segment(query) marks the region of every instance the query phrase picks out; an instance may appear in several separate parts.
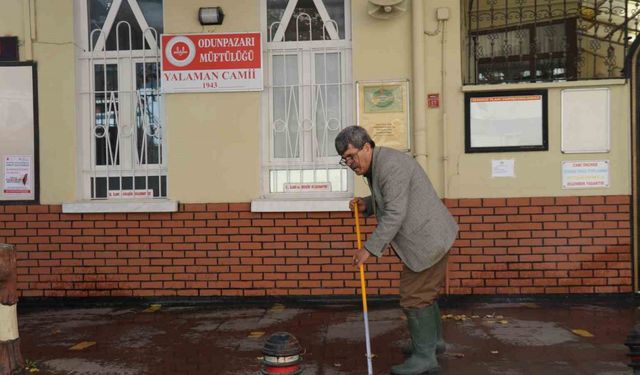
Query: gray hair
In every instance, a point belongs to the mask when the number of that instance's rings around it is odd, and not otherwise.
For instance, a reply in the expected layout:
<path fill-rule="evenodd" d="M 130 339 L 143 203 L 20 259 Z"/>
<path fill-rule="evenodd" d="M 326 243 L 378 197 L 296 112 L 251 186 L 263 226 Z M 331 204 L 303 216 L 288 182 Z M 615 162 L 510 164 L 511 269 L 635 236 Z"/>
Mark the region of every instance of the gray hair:
<path fill-rule="evenodd" d="M 363 127 L 353 125 L 355 126 L 349 126 L 341 130 L 335 139 L 335 148 L 339 155 L 342 155 L 347 149 L 350 143 L 354 148 L 361 149 L 366 143 L 370 143 L 371 147 L 375 147 L 375 143 Z"/>

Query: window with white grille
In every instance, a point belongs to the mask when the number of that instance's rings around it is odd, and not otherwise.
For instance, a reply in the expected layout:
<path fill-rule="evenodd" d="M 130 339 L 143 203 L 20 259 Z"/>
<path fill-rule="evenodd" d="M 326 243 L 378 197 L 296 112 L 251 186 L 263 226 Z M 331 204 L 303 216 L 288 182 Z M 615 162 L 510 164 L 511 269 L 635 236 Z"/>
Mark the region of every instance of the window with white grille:
<path fill-rule="evenodd" d="M 159 36 L 163 31 L 162 0 L 75 0 L 76 32 L 83 51 L 78 56 L 78 77 L 79 81 L 78 104 L 78 134 L 80 138 L 80 157 L 81 171 L 80 182 L 84 199 L 146 199 L 167 197 L 167 167 L 162 108 L 163 104 L 160 88 L 160 63 Z"/>
<path fill-rule="evenodd" d="M 347 196 L 352 189 L 352 179 L 345 168 L 338 165 L 339 158 L 334 147 L 334 138 L 342 128 L 352 124 L 351 46 L 349 28 L 349 7 L 346 0 L 266 0 L 266 68 L 265 105 L 263 138 L 263 189 L 266 196 Z"/>

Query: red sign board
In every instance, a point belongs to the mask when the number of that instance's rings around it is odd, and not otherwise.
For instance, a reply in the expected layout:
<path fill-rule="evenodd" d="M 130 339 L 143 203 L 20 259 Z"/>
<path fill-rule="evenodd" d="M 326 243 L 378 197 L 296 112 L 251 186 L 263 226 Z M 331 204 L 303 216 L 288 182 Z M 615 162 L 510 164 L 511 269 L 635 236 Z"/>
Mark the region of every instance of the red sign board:
<path fill-rule="evenodd" d="M 433 94 L 428 94 L 427 100 L 428 108 L 438 108 L 439 106 L 439 94 L 435 93 Z"/>
<path fill-rule="evenodd" d="M 263 86 L 262 72 L 261 35 L 258 31 L 250 33 L 217 33 L 173 35 L 162 35 L 161 39 L 162 53 L 162 88 L 164 92 L 199 92 L 245 91 L 262 90 Z"/>

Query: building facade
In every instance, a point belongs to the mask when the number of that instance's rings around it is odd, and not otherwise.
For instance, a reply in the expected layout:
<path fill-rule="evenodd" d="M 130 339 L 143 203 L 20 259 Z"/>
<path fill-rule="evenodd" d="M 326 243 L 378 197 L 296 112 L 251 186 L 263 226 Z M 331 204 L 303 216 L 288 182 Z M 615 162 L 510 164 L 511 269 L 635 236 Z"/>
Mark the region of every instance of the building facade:
<path fill-rule="evenodd" d="M 17 245 L 19 288 L 23 297 L 148 296 L 299 296 L 356 295 L 361 284 L 349 257 L 357 243 L 348 199 L 369 194 L 365 182 L 340 165 L 332 141 L 341 128 L 355 124 L 367 126 L 378 142 L 410 152 L 425 170 L 461 228 L 449 259 L 445 294 L 629 293 L 636 290 L 635 215 L 635 40 L 640 5 L 633 1 L 423 0 L 219 0 L 214 10 L 202 0 L 4 0 L 0 4 L 0 35 L 17 39 L 17 56 L 0 63 L 9 78 L 12 66 L 29 67 L 34 71 L 34 133 L 32 198 L 10 193 L 9 169 L 21 152 L 11 140 L 13 107 L 10 80 L 0 81 L 0 142 L 4 176 L 4 194 L 0 196 L 0 242 Z M 390 250 L 384 257 L 367 262 L 368 294 L 397 295 L 401 264 Z M 374 218 L 362 222 L 365 234 L 374 230 Z M 223 22 L 209 25 L 202 11 Z"/>

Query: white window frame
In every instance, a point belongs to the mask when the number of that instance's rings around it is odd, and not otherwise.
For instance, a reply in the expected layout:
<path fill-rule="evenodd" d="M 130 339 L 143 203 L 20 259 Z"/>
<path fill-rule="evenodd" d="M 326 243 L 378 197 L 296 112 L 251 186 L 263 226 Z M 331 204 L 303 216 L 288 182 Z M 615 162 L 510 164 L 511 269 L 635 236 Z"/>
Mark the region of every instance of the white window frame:
<path fill-rule="evenodd" d="M 129 177 L 158 176 L 158 183 L 162 185 L 160 176 L 165 175 L 168 183 L 166 139 L 161 148 L 161 164 L 136 165 L 132 162 L 135 158 L 136 146 L 119 147 L 119 166 L 122 171 L 120 176 L 109 175 L 107 171 L 108 167 L 95 165 L 95 151 L 93 145 L 95 141 L 93 134 L 87 134 L 87 121 L 93 122 L 92 97 L 87 101 L 87 95 L 92 95 L 93 87 L 94 65 L 118 64 L 118 93 L 125 91 L 128 98 L 119 98 L 120 113 L 128 115 L 129 132 L 136 132 L 135 115 L 131 107 L 136 91 L 135 69 L 138 63 L 158 63 L 159 70 L 160 50 L 152 51 L 157 45 L 156 39 L 161 35 L 145 32 L 148 25 L 137 2 L 128 0 L 114 0 L 103 25 L 106 36 L 115 29 L 114 21 L 123 2 L 128 2 L 135 17 L 151 50 L 108 51 L 103 47 L 107 37 L 99 37 L 91 52 L 88 25 L 88 0 L 73 0 L 74 16 L 74 31 L 77 45 L 76 54 L 76 102 L 77 106 L 76 117 L 77 165 L 76 202 L 63 203 L 63 212 L 171 212 L 177 210 L 177 202 L 168 201 L 168 192 L 164 191 L 166 197 L 138 199 L 134 198 L 120 199 L 92 199 L 91 177 Z M 164 100 L 160 96 L 160 112 L 159 116 L 161 123 L 165 123 Z M 133 165 L 128 169 L 122 166 Z M 161 136 L 166 137 L 166 132 Z"/>
<path fill-rule="evenodd" d="M 263 53 L 265 64 L 265 79 L 266 83 L 262 101 L 261 132 L 261 180 L 262 199 L 252 202 L 252 210 L 257 211 L 341 211 L 348 210 L 348 199 L 353 196 L 354 184 L 353 174 L 346 169 L 346 191 L 338 192 L 289 193 L 270 193 L 270 170 L 274 167 L 291 167 L 286 159 L 275 160 L 272 154 L 272 137 L 270 121 L 272 111 L 269 91 L 272 86 L 271 59 L 273 53 L 292 54 L 298 56 L 299 65 L 298 78 L 301 86 L 314 82 L 314 53 L 332 53 L 337 52 L 343 55 L 341 59 L 341 84 L 346 85 L 342 106 L 344 127 L 355 123 L 353 104 L 354 100 L 353 95 L 351 43 L 351 23 L 350 0 L 345 0 L 344 39 L 337 39 L 339 34 L 333 23 L 327 23 L 326 30 L 332 40 L 324 40 L 289 42 L 268 42 L 267 8 L 266 1 L 260 3 L 261 23 L 265 41 Z M 322 167 L 329 165 L 337 169 L 341 168 L 338 163 L 339 159 L 337 155 L 314 161 Z M 296 21 L 291 19 L 298 0 L 290 0 L 285 10 L 282 20 Z M 325 23 L 330 18 L 321 0 L 312 0 Z M 273 40 L 282 40 L 289 22 L 282 22 L 273 34 Z M 303 99 L 303 93 L 298 96 L 307 108 L 301 111 L 313 119 L 310 97 Z M 308 143 L 310 136 L 298 136 Z M 301 163 L 302 167 L 306 167 L 307 163 Z M 308 155 L 304 155 L 305 159 L 309 160 Z M 286 199 L 292 202 L 285 203 Z M 294 166 L 294 170 L 300 169 Z"/>

